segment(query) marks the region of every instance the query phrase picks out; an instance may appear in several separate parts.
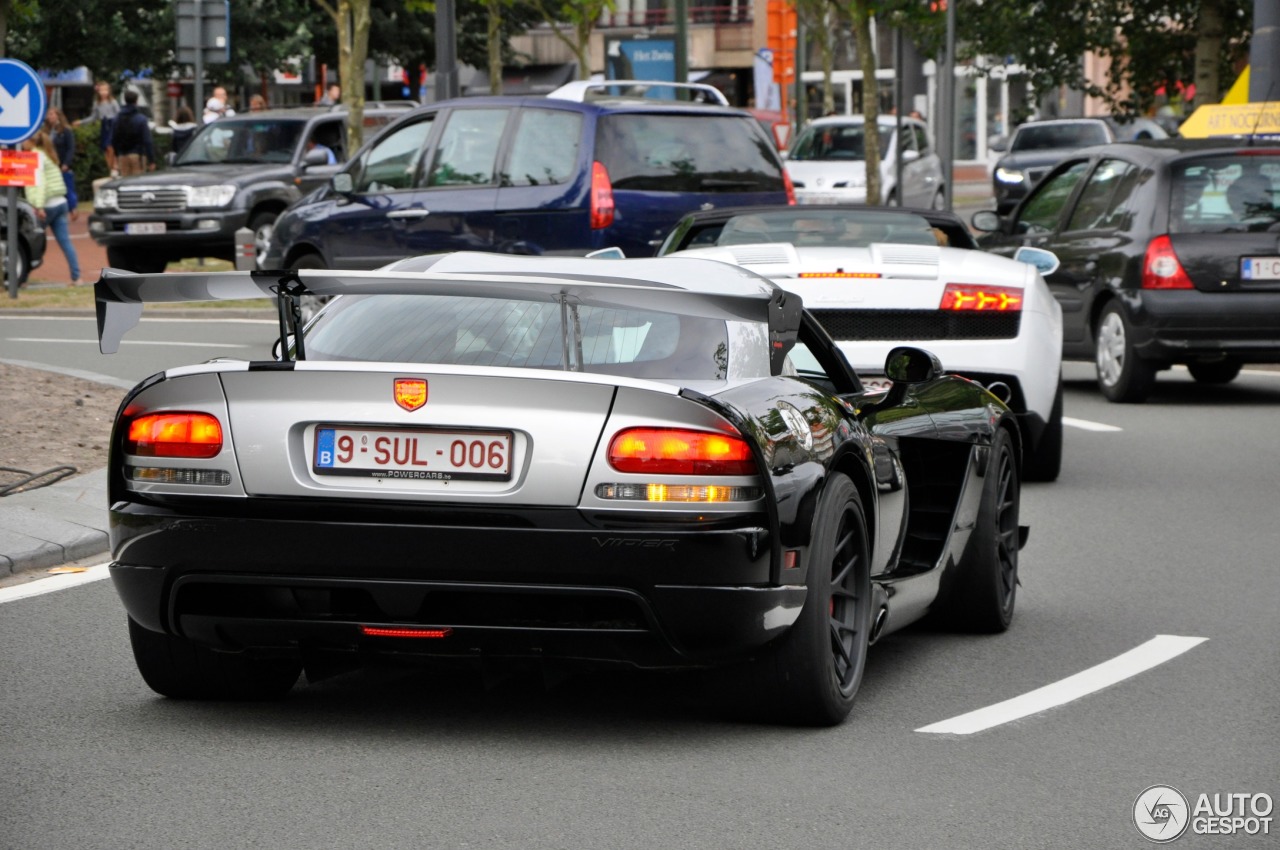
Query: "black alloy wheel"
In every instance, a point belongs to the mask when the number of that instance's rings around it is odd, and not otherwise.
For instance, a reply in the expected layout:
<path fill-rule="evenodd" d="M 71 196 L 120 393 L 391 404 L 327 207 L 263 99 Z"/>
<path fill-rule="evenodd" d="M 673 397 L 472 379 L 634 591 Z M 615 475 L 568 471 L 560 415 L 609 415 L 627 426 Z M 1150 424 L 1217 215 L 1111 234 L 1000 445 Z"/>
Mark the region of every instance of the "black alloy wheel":
<path fill-rule="evenodd" d="M 270 243 L 278 213 L 264 212 L 255 215 L 249 224 L 249 228 L 253 233 L 255 268 L 262 269 Z"/>
<path fill-rule="evenodd" d="M 805 603 L 794 625 L 761 652 L 749 668 L 750 689 L 745 703 L 763 712 L 769 719 L 798 725 L 829 726 L 842 722 L 850 712 L 864 673 L 872 621 L 869 543 L 864 512 L 856 488 L 846 475 L 833 473 L 814 522 L 813 541 L 806 553 L 807 567 Z"/>
<path fill-rule="evenodd" d="M 1004 632 L 1012 622 L 1018 583 L 1020 476 L 1010 433 L 1002 428 L 997 430 L 990 448 L 977 519 L 960 563 L 956 568 L 959 574 L 952 586 L 952 597 L 946 601 L 945 612 L 951 624 L 964 631 L 990 633 Z"/>
<path fill-rule="evenodd" d="M 302 321 L 304 325 L 312 319 L 329 299 L 325 297 L 316 296 L 307 294 L 299 297 L 299 307 Z M 291 268 L 296 270 L 309 269 L 314 269 L 318 270 L 327 268 L 322 257 L 315 253 L 308 253 L 300 256 L 291 264 Z"/>

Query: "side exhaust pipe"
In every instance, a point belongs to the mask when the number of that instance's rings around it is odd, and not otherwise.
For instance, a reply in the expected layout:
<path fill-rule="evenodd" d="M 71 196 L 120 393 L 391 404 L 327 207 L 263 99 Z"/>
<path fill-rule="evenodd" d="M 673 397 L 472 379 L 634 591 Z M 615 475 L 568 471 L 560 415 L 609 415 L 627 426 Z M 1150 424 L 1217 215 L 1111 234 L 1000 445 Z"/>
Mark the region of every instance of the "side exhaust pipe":
<path fill-rule="evenodd" d="M 1004 403 L 1008 404 L 1012 397 L 1012 390 L 1007 384 L 1001 381 L 995 381 L 987 386 L 988 391 L 994 395 Z"/>

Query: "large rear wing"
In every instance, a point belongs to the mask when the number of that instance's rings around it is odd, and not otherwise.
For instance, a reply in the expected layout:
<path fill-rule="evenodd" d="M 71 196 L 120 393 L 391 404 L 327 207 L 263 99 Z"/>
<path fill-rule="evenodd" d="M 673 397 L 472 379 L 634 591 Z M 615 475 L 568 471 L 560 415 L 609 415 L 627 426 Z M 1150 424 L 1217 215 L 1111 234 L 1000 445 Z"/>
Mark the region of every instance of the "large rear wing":
<path fill-rule="evenodd" d="M 459 295 L 568 303 L 583 302 L 647 309 L 732 321 L 768 323 L 775 374 L 795 341 L 803 308 L 800 298 L 759 277 L 723 263 L 695 259 L 627 260 L 558 259 L 538 264 L 538 258 L 502 258 L 496 255 L 457 254 L 400 263 L 413 271 L 390 269 L 367 272 L 319 270 L 302 270 L 140 274 L 105 268 L 95 286 L 99 342 L 102 354 L 116 354 L 124 336 L 139 323 L 145 303 L 169 303 L 270 298 L 276 301 L 282 356 L 289 357 L 292 340 L 293 354 L 299 361 L 306 358 L 300 298 L 306 294 L 328 299 L 340 295 L 392 294 Z M 697 288 L 686 288 L 682 281 L 697 280 Z"/>

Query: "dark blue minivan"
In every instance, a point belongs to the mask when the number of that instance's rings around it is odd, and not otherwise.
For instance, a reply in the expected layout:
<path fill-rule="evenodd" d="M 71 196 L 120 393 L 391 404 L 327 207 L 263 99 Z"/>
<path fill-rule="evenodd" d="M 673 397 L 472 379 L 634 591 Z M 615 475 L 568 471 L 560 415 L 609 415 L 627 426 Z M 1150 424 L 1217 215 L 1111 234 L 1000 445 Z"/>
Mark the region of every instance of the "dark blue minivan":
<path fill-rule="evenodd" d="M 278 220 L 262 267 L 372 269 L 406 256 L 460 250 L 534 254 L 579 254 L 615 246 L 631 257 L 651 256 L 680 217 L 694 210 L 795 202 L 774 145 L 749 113 L 719 105 L 606 95 L 593 100 L 556 97 L 478 97 L 445 101 L 416 109 L 383 129 L 329 184 L 296 202 Z"/>

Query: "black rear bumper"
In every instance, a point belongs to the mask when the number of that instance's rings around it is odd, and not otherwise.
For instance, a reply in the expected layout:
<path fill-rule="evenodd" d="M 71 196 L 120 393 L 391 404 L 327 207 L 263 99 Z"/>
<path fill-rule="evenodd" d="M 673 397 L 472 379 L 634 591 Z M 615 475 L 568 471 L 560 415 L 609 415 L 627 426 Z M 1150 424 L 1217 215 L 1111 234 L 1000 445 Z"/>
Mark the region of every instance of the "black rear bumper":
<path fill-rule="evenodd" d="M 572 511 L 529 511 L 471 515 L 470 521 L 432 524 L 432 517 L 389 514 L 377 522 L 364 515 L 341 520 L 327 507 L 324 516 L 276 516 L 190 515 L 146 505 L 119 503 L 112 508 L 113 581 L 131 617 L 146 628 L 178 634 L 212 646 L 268 652 L 388 652 L 450 657 L 532 657 L 624 662 L 646 667 L 697 666 L 748 652 L 786 631 L 804 601 L 803 585 L 771 585 L 769 536 L 758 524 L 711 528 L 600 526 Z M 428 628 L 448 632 L 441 638 L 368 637 L 363 626 Z"/>

